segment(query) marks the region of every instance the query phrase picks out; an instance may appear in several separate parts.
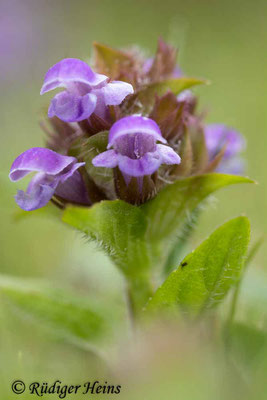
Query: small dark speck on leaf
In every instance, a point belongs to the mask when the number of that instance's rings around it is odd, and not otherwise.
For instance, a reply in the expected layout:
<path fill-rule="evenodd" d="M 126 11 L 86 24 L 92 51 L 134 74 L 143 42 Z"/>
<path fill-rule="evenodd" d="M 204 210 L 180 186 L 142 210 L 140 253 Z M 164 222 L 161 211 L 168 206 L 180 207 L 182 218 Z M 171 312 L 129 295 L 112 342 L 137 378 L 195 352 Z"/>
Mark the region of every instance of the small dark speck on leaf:
<path fill-rule="evenodd" d="M 183 267 L 189 264 L 187 262 L 183 262 L 182 264 L 181 262 L 181 267 Z"/>

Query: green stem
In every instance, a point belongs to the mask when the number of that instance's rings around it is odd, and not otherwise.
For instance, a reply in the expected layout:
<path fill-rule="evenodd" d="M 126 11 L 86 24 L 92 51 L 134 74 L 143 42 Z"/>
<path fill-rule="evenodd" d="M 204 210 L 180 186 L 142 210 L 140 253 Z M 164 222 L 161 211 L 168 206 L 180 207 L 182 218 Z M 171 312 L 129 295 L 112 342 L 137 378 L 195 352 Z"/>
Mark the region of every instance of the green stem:
<path fill-rule="evenodd" d="M 130 318 L 132 322 L 133 326 L 136 319 L 145 306 L 149 299 L 153 294 L 152 288 L 148 278 L 146 277 L 139 278 L 135 278 L 134 280 L 129 281 L 127 295 L 128 293 L 128 306 Z"/>
<path fill-rule="evenodd" d="M 164 277 L 167 277 L 172 271 L 178 265 L 181 260 L 183 254 L 184 248 L 191 237 L 197 222 L 201 213 L 201 208 L 197 207 L 192 213 L 189 219 L 184 224 L 182 231 L 183 233 L 179 239 L 175 244 L 171 250 L 168 257 L 163 271 Z"/>
<path fill-rule="evenodd" d="M 236 309 L 239 296 L 241 283 L 241 278 L 236 285 L 234 289 L 234 292 L 232 298 L 228 316 L 226 322 L 226 329 L 228 332 L 231 327 L 235 317 Z M 263 241 L 263 237 L 260 237 L 253 245 L 250 250 L 246 259 L 243 270 L 242 275 L 242 279 L 251 261 L 254 257 L 257 252 Z"/>

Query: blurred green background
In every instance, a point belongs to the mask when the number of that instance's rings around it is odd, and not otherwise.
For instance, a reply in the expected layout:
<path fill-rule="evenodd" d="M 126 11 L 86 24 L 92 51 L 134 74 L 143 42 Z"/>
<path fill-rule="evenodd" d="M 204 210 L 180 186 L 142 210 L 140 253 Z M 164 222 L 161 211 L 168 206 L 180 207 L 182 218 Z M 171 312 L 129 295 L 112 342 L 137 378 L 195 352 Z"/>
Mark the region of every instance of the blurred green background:
<path fill-rule="evenodd" d="M 266 206 L 267 174 L 266 74 L 267 0 L 134 0 L 71 0 L 0 0 L 0 102 L 1 132 L 0 161 L 0 208 L 1 212 L 0 239 L 1 274 L 20 277 L 45 278 L 51 286 L 66 286 L 77 292 L 107 301 L 112 300 L 119 307 L 122 302 L 123 282 L 119 274 L 106 257 L 99 253 L 78 234 L 54 220 L 29 218 L 16 222 L 13 215 L 17 210 L 13 197 L 19 184 L 11 184 L 8 179 L 9 167 L 16 156 L 30 147 L 44 145 L 44 135 L 38 124 L 48 99 L 39 95 L 43 77 L 49 67 L 64 57 L 88 58 L 91 54 L 91 43 L 95 40 L 117 47 L 139 45 L 150 55 L 154 53 L 159 35 L 179 48 L 179 63 L 187 75 L 208 78 L 213 84 L 198 89 L 201 107 L 209 111 L 208 121 L 227 123 L 243 133 L 247 140 L 246 156 L 248 164 L 247 174 L 260 185 L 244 185 L 228 188 L 219 193 L 209 209 L 204 212 L 191 244 L 193 248 L 217 226 L 226 220 L 243 213 L 251 219 L 253 240 L 265 233 L 267 212 Z M 23 321 L 7 313 L 4 300 L 1 307 L 0 360 L 2 369 L 0 387 L 7 398 L 13 398 L 9 389 L 10 381 L 21 376 L 65 378 L 76 381 L 84 377 L 91 378 L 102 370 L 98 378 L 104 376 L 102 367 L 87 353 L 71 345 L 50 341 L 46 334 L 29 321 Z M 120 359 L 114 380 L 122 380 L 127 388 L 121 398 L 157 398 L 175 398 L 176 393 L 187 399 L 227 398 L 227 391 L 223 394 L 222 375 L 213 369 L 216 362 L 211 353 L 192 355 L 191 363 L 177 363 L 173 354 L 167 357 L 172 373 L 165 377 L 166 371 L 160 368 L 151 374 L 141 374 L 140 365 L 156 364 L 160 359 L 147 357 L 141 348 L 145 359 L 129 362 Z M 256 312 L 264 319 L 267 302 L 267 271 L 264 265 L 267 254 L 267 247 L 263 245 L 246 277 L 241 295 L 241 302 L 250 306 L 252 319 Z M 206 378 L 210 376 L 210 367 L 216 377 L 214 387 L 207 384 Z M 198 374 L 195 365 L 202 365 L 201 356 L 205 358 L 203 370 Z M 178 343 L 183 343 L 184 337 L 179 332 Z M 179 345 L 174 352 L 179 362 Z M 192 387 L 191 378 L 201 390 Z M 152 385 L 144 388 L 146 378 Z M 143 343 L 147 351 L 151 348 Z"/>

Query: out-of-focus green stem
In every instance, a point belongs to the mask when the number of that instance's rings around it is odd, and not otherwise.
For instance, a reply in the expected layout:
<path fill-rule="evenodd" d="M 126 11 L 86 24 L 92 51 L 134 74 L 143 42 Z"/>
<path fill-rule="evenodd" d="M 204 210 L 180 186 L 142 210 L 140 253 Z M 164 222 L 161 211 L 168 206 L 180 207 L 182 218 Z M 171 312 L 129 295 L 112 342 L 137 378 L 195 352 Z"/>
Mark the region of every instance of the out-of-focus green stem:
<path fill-rule="evenodd" d="M 178 266 L 181 259 L 184 248 L 191 236 L 194 230 L 196 224 L 199 218 L 201 212 L 201 208 L 197 207 L 192 213 L 189 220 L 186 221 L 182 229 L 182 234 L 179 239 L 175 244 L 170 252 L 164 267 L 163 273 L 165 277 L 169 275 L 172 271 L 174 268 Z"/>
<path fill-rule="evenodd" d="M 226 324 L 226 328 L 231 326 L 234 319 L 235 314 L 240 290 L 241 283 L 240 279 L 234 290 L 229 312 Z M 243 270 L 243 276 L 245 272 L 252 259 L 253 259 L 259 248 L 263 242 L 264 237 L 260 237 L 253 245 L 250 250 L 246 259 Z"/>
<path fill-rule="evenodd" d="M 128 282 L 128 289 L 127 293 L 128 297 L 128 306 L 130 318 L 133 324 L 138 317 L 138 316 L 145 306 L 149 299 L 153 294 L 153 290 L 148 277 L 140 277 Z"/>

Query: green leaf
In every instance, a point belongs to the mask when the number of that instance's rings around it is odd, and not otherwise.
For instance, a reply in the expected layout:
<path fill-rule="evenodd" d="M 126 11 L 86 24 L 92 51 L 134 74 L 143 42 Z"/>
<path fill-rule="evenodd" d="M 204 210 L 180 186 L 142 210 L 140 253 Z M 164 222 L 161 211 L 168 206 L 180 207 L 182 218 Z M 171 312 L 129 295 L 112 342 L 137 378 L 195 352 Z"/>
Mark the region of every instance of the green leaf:
<path fill-rule="evenodd" d="M 266 332 L 255 327 L 246 325 L 244 323 L 236 322 L 231 327 L 229 332 L 227 332 L 226 341 L 228 353 L 230 354 L 231 358 L 237 360 L 241 366 L 253 367 L 258 360 L 262 353 L 263 348 L 266 346 L 267 341 L 267 337 Z"/>
<path fill-rule="evenodd" d="M 193 210 L 208 196 L 220 188 L 231 185 L 241 183 L 254 183 L 249 178 L 233 175 L 215 173 L 211 173 L 187 178 L 179 180 L 173 184 L 169 185 L 160 192 L 155 198 L 141 206 L 142 211 L 146 214 L 147 220 L 149 221 L 146 235 L 148 241 L 152 242 L 167 241 L 176 234 L 187 215 L 190 215 Z"/>
<path fill-rule="evenodd" d="M 226 223 L 220 227 L 194 251 L 184 258 L 177 270 L 170 274 L 164 283 L 156 292 L 149 302 L 147 308 L 149 310 L 158 310 L 166 308 L 177 309 L 185 313 L 196 315 L 219 304 L 225 296 L 232 285 L 238 281 L 243 265 L 249 241 L 250 233 L 250 227 L 248 218 L 241 216 Z"/>
<path fill-rule="evenodd" d="M 90 348 L 90 344 L 96 344 L 108 331 L 108 325 L 103 316 L 96 306 L 92 306 L 87 298 L 74 296 L 72 293 L 58 289 L 53 289 L 42 282 L 38 281 L 27 281 L 23 279 L 0 276 L 0 293 L 11 305 L 15 306 L 15 310 L 22 316 L 30 317 L 35 321 L 54 332 L 58 336 L 79 345 Z"/>
<path fill-rule="evenodd" d="M 117 78 L 121 73 L 129 68 L 133 65 L 134 61 L 132 57 L 128 54 L 120 50 L 109 47 L 100 43 L 94 42 L 93 46 L 95 53 L 95 62 L 98 72 L 102 73 L 106 75 L 111 79 Z"/>
<path fill-rule="evenodd" d="M 141 92 L 145 93 L 146 91 L 146 95 L 153 96 L 156 94 L 161 95 L 165 94 L 169 89 L 174 95 L 178 95 L 181 92 L 186 89 L 188 89 L 194 86 L 206 83 L 208 82 L 202 79 L 200 79 L 187 77 L 184 77 L 180 78 L 174 78 L 165 80 L 158 82 L 152 83 L 148 85 L 138 93 L 141 95 Z"/>
<path fill-rule="evenodd" d="M 156 95 L 160 96 L 165 94 L 169 90 L 175 95 L 177 95 L 184 90 L 198 85 L 207 83 L 208 82 L 202 79 L 183 77 L 181 78 L 174 78 L 152 83 L 145 86 L 133 95 L 129 97 L 126 101 L 124 107 L 126 111 L 129 107 L 131 113 L 138 110 L 141 106 L 143 112 L 146 111 L 147 113 L 150 112 L 154 102 L 155 96 Z"/>

